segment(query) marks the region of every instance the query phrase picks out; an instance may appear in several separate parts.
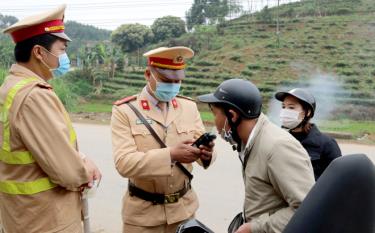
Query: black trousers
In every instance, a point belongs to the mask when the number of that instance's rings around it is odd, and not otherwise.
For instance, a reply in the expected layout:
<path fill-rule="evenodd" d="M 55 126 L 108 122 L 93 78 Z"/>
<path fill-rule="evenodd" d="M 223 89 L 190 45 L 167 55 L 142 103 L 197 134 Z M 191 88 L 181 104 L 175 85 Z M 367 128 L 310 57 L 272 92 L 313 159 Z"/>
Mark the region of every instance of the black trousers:
<path fill-rule="evenodd" d="M 338 158 L 331 163 L 313 187 L 299 208 L 286 227 L 283 233 L 375 233 L 375 168 L 373 163 L 363 154 L 358 154 L 354 155 L 349 155 Z"/>

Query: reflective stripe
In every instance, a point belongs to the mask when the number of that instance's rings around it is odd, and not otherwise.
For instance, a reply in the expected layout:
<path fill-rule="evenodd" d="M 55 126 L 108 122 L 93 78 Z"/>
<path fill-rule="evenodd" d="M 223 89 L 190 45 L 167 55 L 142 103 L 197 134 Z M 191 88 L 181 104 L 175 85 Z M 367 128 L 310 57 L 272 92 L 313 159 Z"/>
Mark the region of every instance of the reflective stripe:
<path fill-rule="evenodd" d="M 9 152 L 10 150 L 10 129 L 8 115 L 13 102 L 13 100 L 18 91 L 27 84 L 37 80 L 39 80 L 35 78 L 28 78 L 20 81 L 13 86 L 8 93 L 3 107 L 2 110 L 2 118 L 1 116 L 3 123 L 3 140 L 2 149 Z"/>
<path fill-rule="evenodd" d="M 64 112 L 65 116 L 67 125 L 68 123 L 69 133 L 70 138 L 70 142 L 74 147 L 74 144 L 77 138 L 75 131 L 72 125 L 72 123 L 70 119 L 69 115 L 65 110 L 65 114 Z"/>
<path fill-rule="evenodd" d="M 0 148 L 0 160 L 6 164 L 21 165 L 31 164 L 35 162 L 35 161 L 32 155 L 29 151 L 14 151 L 10 152 L 10 123 L 8 117 L 9 111 L 12 105 L 15 96 L 20 89 L 30 83 L 39 79 L 33 78 L 28 78 L 20 81 L 13 86 L 8 93 L 6 97 L 4 105 L 0 106 L 0 119 L 3 123 L 3 141 L 2 148 Z M 41 192 L 49 190 L 57 186 L 57 184 L 52 183 L 48 177 L 27 182 L 7 181 L 0 181 L 0 192 L 15 195 L 30 195 Z M 76 134 L 72 126 L 68 113 L 65 110 L 65 117 L 69 130 L 69 136 L 70 142 L 73 146 L 76 141 Z"/>
<path fill-rule="evenodd" d="M 34 163 L 35 161 L 30 152 L 26 151 L 18 151 L 10 152 L 0 149 L 0 161 L 1 161 L 7 164 L 15 164 L 22 165 Z"/>
<path fill-rule="evenodd" d="M 27 182 L 5 181 L 0 181 L 0 191 L 4 193 L 11 194 L 16 195 L 14 194 L 23 195 L 30 195 L 42 192 L 53 188 L 57 186 L 57 185 L 51 182 L 49 178 L 41 178 L 34 181 Z"/>

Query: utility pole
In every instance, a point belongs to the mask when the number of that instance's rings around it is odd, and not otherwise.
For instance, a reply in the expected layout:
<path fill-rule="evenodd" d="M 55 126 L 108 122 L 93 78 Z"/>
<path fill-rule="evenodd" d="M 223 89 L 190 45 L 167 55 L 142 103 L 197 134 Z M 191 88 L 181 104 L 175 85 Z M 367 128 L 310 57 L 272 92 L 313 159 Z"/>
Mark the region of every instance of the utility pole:
<path fill-rule="evenodd" d="M 280 0 L 278 0 L 277 9 L 277 25 L 276 29 L 277 41 L 277 48 L 281 47 L 280 46 L 280 37 L 279 22 L 279 6 Z"/>
<path fill-rule="evenodd" d="M 247 0 L 248 10 L 247 21 L 250 22 L 250 15 L 251 13 L 250 8 L 250 4 L 249 0 Z"/>

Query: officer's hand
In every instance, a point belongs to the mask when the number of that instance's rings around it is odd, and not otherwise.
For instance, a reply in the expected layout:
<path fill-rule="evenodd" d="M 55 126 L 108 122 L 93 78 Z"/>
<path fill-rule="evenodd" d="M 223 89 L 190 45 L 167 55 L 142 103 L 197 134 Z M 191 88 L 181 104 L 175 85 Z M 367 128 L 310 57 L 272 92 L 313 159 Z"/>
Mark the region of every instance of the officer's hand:
<path fill-rule="evenodd" d="M 212 159 L 213 149 L 213 148 L 215 144 L 213 141 L 211 142 L 210 142 L 208 146 L 201 145 L 199 148 L 201 152 L 200 158 L 203 160 L 204 160 L 208 161 Z"/>
<path fill-rule="evenodd" d="M 85 167 L 88 172 L 89 176 L 89 183 L 88 181 L 87 187 L 90 188 L 93 186 L 93 182 L 94 180 L 98 181 L 101 180 L 102 175 L 101 174 L 101 173 L 97 167 L 92 160 L 86 157 L 86 158 L 83 159 Z"/>
<path fill-rule="evenodd" d="M 235 233 L 251 233 L 250 223 L 245 223 L 239 227 Z"/>
<path fill-rule="evenodd" d="M 173 147 L 170 148 L 170 152 L 171 160 L 183 163 L 191 163 L 195 161 L 200 157 L 201 151 L 201 150 L 195 147 L 191 146 L 191 145 L 195 141 L 191 140 L 187 140 L 180 143 Z"/>

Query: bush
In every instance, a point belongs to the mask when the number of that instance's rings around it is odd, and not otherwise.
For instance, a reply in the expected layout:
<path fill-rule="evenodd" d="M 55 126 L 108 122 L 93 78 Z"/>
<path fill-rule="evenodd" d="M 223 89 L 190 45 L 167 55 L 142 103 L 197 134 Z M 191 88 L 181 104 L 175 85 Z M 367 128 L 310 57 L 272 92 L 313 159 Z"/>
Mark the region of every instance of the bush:
<path fill-rule="evenodd" d="M 63 104 L 68 111 L 73 110 L 77 103 L 77 96 L 76 94 L 72 92 L 72 90 L 69 86 L 68 82 L 65 80 L 61 78 L 62 79 L 53 79 L 50 83 L 53 87 L 55 92 L 60 99 Z"/>
<path fill-rule="evenodd" d="M 323 46 L 323 48 L 328 50 L 332 50 L 336 49 L 336 46 L 330 45 L 327 45 Z"/>
<path fill-rule="evenodd" d="M 241 72 L 241 74 L 248 77 L 252 77 L 254 75 L 253 72 L 252 72 L 248 70 L 245 70 Z"/>
<path fill-rule="evenodd" d="M 199 70 L 195 67 L 193 66 L 192 66 L 187 66 L 186 71 L 194 71 L 192 72 L 197 71 Z"/>
<path fill-rule="evenodd" d="M 2 84 L 7 74 L 7 71 L 4 69 L 0 68 L 0 84 Z"/>
<path fill-rule="evenodd" d="M 249 70 L 260 70 L 262 67 L 260 65 L 256 64 L 251 64 L 247 65 L 247 66 Z"/>
<path fill-rule="evenodd" d="M 218 63 L 202 60 L 198 60 L 200 61 L 196 61 L 195 64 L 197 66 L 216 66 L 217 64 Z"/>
<path fill-rule="evenodd" d="M 240 55 L 235 55 L 231 57 L 230 56 L 230 60 L 238 62 L 242 62 L 241 57 Z"/>
<path fill-rule="evenodd" d="M 349 67 L 349 64 L 348 64 L 344 62 L 338 62 L 333 66 L 342 68 L 345 67 Z"/>
<path fill-rule="evenodd" d="M 349 78 L 345 80 L 345 83 L 355 84 L 359 84 L 360 81 L 356 78 Z"/>
<path fill-rule="evenodd" d="M 352 12 L 352 10 L 348 8 L 341 8 L 337 10 L 336 10 L 335 14 L 340 15 L 344 15 L 351 14 Z"/>

